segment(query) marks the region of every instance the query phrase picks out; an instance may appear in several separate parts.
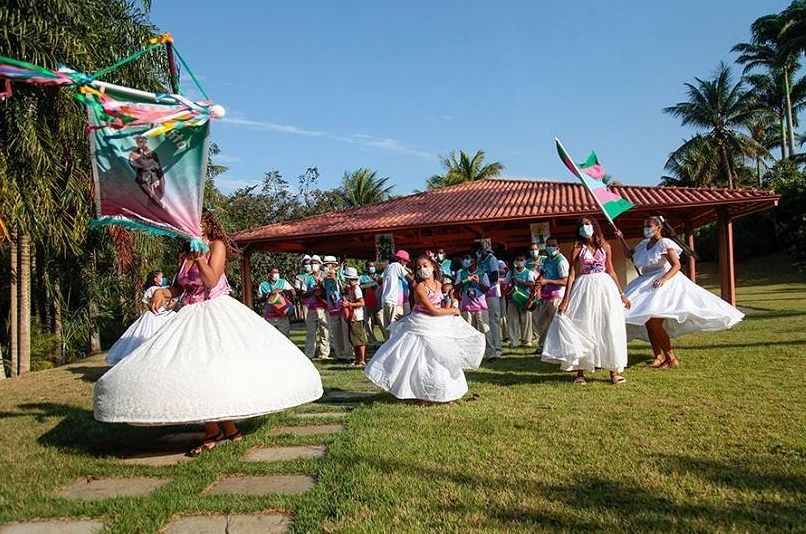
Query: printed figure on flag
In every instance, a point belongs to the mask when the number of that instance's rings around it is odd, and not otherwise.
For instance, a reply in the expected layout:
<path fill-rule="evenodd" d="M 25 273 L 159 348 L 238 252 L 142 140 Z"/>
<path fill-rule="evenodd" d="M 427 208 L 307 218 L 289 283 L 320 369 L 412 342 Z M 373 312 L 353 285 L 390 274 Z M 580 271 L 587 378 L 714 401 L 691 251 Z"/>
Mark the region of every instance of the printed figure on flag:
<path fill-rule="evenodd" d="M 587 160 L 579 165 L 576 165 L 559 140 L 555 136 L 556 147 L 560 158 L 566 166 L 583 184 L 593 196 L 607 219 L 612 224 L 614 219 L 634 206 L 634 204 L 609 190 L 602 180 L 605 175 L 604 168 L 599 162 L 596 153 L 592 151 Z"/>

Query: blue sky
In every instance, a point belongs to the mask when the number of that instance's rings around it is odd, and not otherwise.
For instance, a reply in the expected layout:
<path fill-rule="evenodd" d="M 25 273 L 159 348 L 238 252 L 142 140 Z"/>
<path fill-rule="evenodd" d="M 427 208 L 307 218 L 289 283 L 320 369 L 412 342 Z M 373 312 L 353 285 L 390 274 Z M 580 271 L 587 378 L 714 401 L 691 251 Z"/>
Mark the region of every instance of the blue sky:
<path fill-rule="evenodd" d="M 231 169 L 217 181 L 224 191 L 259 182 L 264 172 L 277 169 L 291 182 L 309 166 L 319 167 L 321 188 L 335 187 L 345 171 L 367 166 L 391 178 L 399 195 L 424 187 L 425 178 L 441 171 L 437 155 L 456 150 L 485 150 L 489 159 L 504 163 L 506 177 L 569 179 L 553 148 L 553 136 L 557 134 L 574 157 L 581 161 L 594 148 L 608 173 L 627 184 L 657 184 L 667 156 L 687 134 L 676 119 L 662 114 L 662 108 L 684 99 L 684 82 L 710 75 L 720 60 L 732 61 L 731 45 L 748 39 L 749 24 L 760 15 L 780 11 L 789 1 L 749 0 L 602 1 L 594 2 L 411 0 L 404 2 L 325 0 L 302 2 L 264 0 L 155 0 L 151 17 L 162 30 L 172 31 L 177 46 L 213 99 L 227 108 L 228 117 L 213 124 L 212 136 L 223 151 L 218 161 Z"/>

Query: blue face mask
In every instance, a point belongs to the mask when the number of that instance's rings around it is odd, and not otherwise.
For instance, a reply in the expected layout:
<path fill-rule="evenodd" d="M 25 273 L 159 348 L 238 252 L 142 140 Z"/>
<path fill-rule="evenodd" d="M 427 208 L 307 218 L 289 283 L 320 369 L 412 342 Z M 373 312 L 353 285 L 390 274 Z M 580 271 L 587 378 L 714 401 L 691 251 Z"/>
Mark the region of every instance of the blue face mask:
<path fill-rule="evenodd" d="M 469 259 L 463 259 L 462 262 L 462 266 L 465 268 L 469 268 L 471 265 L 472 261 Z"/>
<path fill-rule="evenodd" d="M 372 266 L 374 267 L 369 267 L 368 270 L 369 273 L 374 274 L 376 271 L 376 267 Z"/>
<path fill-rule="evenodd" d="M 651 238 L 654 234 L 655 233 L 653 228 L 651 227 L 644 227 L 643 230 L 643 234 L 645 238 Z"/>
<path fill-rule="evenodd" d="M 443 253 L 439 253 L 438 252 L 437 257 L 439 260 L 439 261 L 443 261 L 445 259 L 445 255 Z"/>
<path fill-rule="evenodd" d="M 593 225 L 589 224 L 584 224 L 579 228 L 579 232 L 580 236 L 586 239 L 591 238 L 594 234 L 594 230 Z"/>
<path fill-rule="evenodd" d="M 554 246 L 546 246 L 546 250 L 547 254 L 551 257 L 555 256 L 558 251 L 558 247 Z"/>

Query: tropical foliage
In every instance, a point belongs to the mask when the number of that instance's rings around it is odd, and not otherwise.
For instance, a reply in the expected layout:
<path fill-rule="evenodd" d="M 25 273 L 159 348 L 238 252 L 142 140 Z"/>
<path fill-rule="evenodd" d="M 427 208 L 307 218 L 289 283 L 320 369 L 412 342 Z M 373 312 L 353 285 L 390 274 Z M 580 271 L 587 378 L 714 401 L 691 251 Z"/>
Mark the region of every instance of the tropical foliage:
<path fill-rule="evenodd" d="M 427 188 L 432 189 L 474 181 L 499 177 L 505 168 L 500 162 L 485 163 L 485 152 L 479 149 L 472 157 L 461 150 L 458 154 L 454 152 L 440 158 L 445 174 L 431 176 L 427 181 Z"/>
<path fill-rule="evenodd" d="M 379 202 L 389 199 L 394 186 L 388 186 L 389 177 L 378 177 L 377 172 L 366 168 L 360 168 L 350 172 L 345 172 L 342 180 L 342 184 L 339 193 L 343 207 L 357 207 Z"/>

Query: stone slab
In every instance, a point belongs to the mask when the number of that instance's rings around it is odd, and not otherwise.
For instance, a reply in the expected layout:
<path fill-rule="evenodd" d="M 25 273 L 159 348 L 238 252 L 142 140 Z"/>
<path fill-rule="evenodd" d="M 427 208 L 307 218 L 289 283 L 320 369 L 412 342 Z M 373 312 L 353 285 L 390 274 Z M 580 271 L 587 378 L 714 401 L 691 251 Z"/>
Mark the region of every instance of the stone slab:
<path fill-rule="evenodd" d="M 376 396 L 378 394 L 376 392 L 368 391 L 346 391 L 341 390 L 337 391 L 330 391 L 326 393 L 323 397 L 323 399 L 357 399 L 368 398 Z"/>
<path fill-rule="evenodd" d="M 174 465 L 186 462 L 192 460 L 185 452 L 167 453 L 162 452 L 160 453 L 146 453 L 129 456 L 121 459 L 120 463 L 127 465 L 136 465 L 157 467 L 164 466 Z"/>
<path fill-rule="evenodd" d="M 332 408 L 352 409 L 360 406 L 362 404 L 358 402 L 345 402 L 329 401 L 325 400 L 323 401 L 319 401 L 315 404 L 318 406 L 322 406 Z"/>
<path fill-rule="evenodd" d="M 277 513 L 266 513 L 253 515 L 203 515 L 179 517 L 170 523 L 167 528 L 163 529 L 159 534 L 286 534 L 293 523 L 293 519 L 288 515 Z"/>
<path fill-rule="evenodd" d="M 250 462 L 262 462 L 285 461 L 293 460 L 303 458 L 307 459 L 323 457 L 327 451 L 328 447 L 324 445 L 306 445 L 304 446 L 278 447 L 262 447 L 253 449 L 247 453 L 244 460 Z"/>
<path fill-rule="evenodd" d="M 0 525 L 0 534 L 93 534 L 100 531 L 104 526 L 104 522 L 90 519 L 65 519 L 63 520 L 52 520 L 34 521 L 4 525 Z"/>
<path fill-rule="evenodd" d="M 331 425 L 294 426 L 280 426 L 271 430 L 270 434 L 276 436 L 285 434 L 298 435 L 306 435 L 329 434 L 338 432 L 344 429 L 346 425 L 338 424 Z"/>
<path fill-rule="evenodd" d="M 292 417 L 304 419 L 318 418 L 337 417 L 345 417 L 349 415 L 349 413 L 345 411 L 341 411 L 339 412 L 320 412 L 302 413 L 298 413 L 292 414 Z"/>
<path fill-rule="evenodd" d="M 299 494 L 311 490 L 316 484 L 316 477 L 307 475 L 258 475 L 254 476 L 224 476 L 205 490 L 204 494 L 227 494 L 250 495 L 285 494 Z"/>
<path fill-rule="evenodd" d="M 148 494 L 171 481 L 171 478 L 138 477 L 104 478 L 91 478 L 77 480 L 55 492 L 54 496 L 59 498 L 83 500 L 87 501 L 125 496 L 143 496 Z"/>

